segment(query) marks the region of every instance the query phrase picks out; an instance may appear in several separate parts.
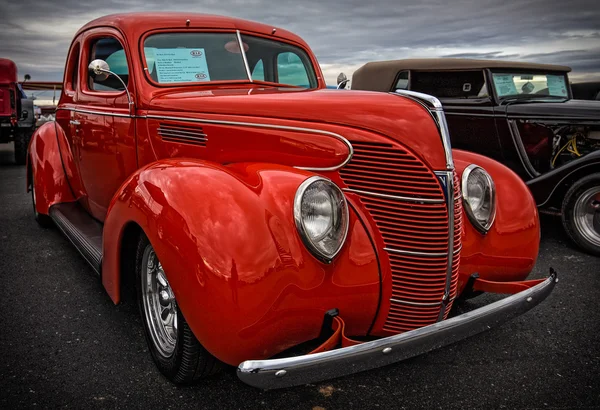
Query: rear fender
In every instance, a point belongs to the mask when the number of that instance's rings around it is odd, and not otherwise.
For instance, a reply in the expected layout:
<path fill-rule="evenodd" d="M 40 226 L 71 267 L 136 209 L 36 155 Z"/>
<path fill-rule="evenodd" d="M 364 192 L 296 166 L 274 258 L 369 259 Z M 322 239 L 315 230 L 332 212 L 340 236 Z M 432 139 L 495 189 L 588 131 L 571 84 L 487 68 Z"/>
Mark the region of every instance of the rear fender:
<path fill-rule="evenodd" d="M 193 159 L 164 159 L 156 162 L 138 171 L 123 184 L 110 204 L 104 228 L 102 275 L 103 284 L 116 304 L 120 298 L 122 240 L 132 223 L 138 225 L 148 238 L 163 266 L 180 308 L 195 335 L 207 350 L 226 363 L 236 364 L 250 357 L 268 357 L 290 347 L 319 336 L 325 311 L 337 307 L 350 327 L 349 334 L 366 335 L 376 312 L 379 294 L 379 274 L 376 256 L 366 231 L 352 210 L 349 231 L 345 245 L 331 264 L 323 264 L 308 252 L 298 234 L 293 220 L 293 203 L 297 187 L 313 173 L 281 165 L 267 164 L 237 164 L 225 166 Z"/>
<path fill-rule="evenodd" d="M 470 275 L 477 272 L 482 279 L 494 281 L 517 281 L 525 279 L 532 270 L 538 256 L 540 237 L 540 227 L 537 209 L 534 199 L 522 179 L 507 167 L 498 162 L 487 157 L 470 152 L 454 149 L 453 153 L 456 170 L 460 179 L 465 168 L 471 164 L 479 165 L 489 173 L 495 183 L 496 191 L 496 217 L 491 229 L 484 235 L 475 229 L 463 209 L 463 225 L 461 258 L 459 276 L 459 293 L 463 289 Z"/>
<path fill-rule="evenodd" d="M 31 182 L 34 182 L 36 198 L 36 208 L 39 213 L 47 215 L 50 207 L 57 203 L 75 201 L 77 197 L 70 186 L 67 176 L 74 173 L 75 167 L 64 132 L 55 122 L 47 122 L 37 129 L 32 136 L 28 149 L 27 180 L 27 192 L 31 191 Z"/>

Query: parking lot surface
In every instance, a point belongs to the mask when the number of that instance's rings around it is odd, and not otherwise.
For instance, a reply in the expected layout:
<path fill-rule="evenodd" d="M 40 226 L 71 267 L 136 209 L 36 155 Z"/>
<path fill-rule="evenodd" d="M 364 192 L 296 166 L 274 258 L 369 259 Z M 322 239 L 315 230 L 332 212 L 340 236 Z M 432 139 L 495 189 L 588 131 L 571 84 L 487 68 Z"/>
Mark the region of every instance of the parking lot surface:
<path fill-rule="evenodd" d="M 289 409 L 404 408 L 409 409 L 494 408 L 587 409 L 600 407 L 600 259 L 583 253 L 571 246 L 561 229 L 560 220 L 553 217 L 543 217 L 540 255 L 532 278 L 547 276 L 550 266 L 557 270 L 560 280 L 552 295 L 532 311 L 500 327 L 442 349 L 387 367 L 325 382 L 283 390 L 261 391 L 245 385 L 237 379 L 234 368 L 194 386 L 178 388 L 162 377 L 153 364 L 144 339 L 136 304 L 132 299 L 118 306 L 113 305 L 94 272 L 57 229 L 41 229 L 33 219 L 30 195 L 25 192 L 26 168 L 14 165 L 11 145 L 3 143 L 0 147 L 0 353 L 0 408 L 150 408 Z M 465 308 L 482 306 L 492 300 L 490 296 L 482 296 L 467 302 Z"/>

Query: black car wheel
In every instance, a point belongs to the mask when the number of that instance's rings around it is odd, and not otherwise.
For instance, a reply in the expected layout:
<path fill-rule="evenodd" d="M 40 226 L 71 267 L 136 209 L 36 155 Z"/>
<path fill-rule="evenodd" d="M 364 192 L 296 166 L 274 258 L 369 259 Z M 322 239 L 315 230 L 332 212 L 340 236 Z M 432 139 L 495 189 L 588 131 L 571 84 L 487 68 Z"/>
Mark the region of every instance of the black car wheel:
<path fill-rule="evenodd" d="M 28 146 L 31 134 L 30 134 L 29 130 L 22 129 L 18 129 L 15 136 L 14 141 L 14 149 L 15 161 L 17 165 L 24 165 L 26 162 Z"/>
<path fill-rule="evenodd" d="M 136 282 L 138 301 L 147 343 L 155 363 L 161 372 L 171 381 L 182 384 L 189 384 L 216 372 L 220 366 L 220 362 L 205 349 L 198 341 L 192 332 L 178 307 L 175 297 L 161 264 L 152 246 L 146 236 L 142 234 L 136 251 Z"/>
<path fill-rule="evenodd" d="M 568 191 L 563 201 L 562 208 L 562 217 L 563 225 L 568 235 L 576 244 L 589 253 L 600 256 L 600 173 L 595 173 L 576 181 Z"/>

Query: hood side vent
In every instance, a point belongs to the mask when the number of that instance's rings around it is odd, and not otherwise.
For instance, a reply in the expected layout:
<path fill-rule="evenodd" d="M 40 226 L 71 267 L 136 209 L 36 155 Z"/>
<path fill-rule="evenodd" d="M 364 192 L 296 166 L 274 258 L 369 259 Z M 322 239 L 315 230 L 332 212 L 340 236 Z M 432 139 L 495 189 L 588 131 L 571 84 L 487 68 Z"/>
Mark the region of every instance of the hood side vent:
<path fill-rule="evenodd" d="M 163 141 L 167 142 L 192 145 L 205 147 L 207 143 L 207 136 L 201 127 L 184 125 L 160 123 L 158 129 L 158 134 L 162 139 Z"/>

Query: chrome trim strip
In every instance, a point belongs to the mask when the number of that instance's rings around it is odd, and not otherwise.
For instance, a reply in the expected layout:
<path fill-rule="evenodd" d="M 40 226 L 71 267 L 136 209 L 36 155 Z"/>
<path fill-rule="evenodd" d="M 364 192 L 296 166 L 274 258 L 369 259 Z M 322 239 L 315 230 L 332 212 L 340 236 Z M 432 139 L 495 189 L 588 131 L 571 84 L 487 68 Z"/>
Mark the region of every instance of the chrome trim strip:
<path fill-rule="evenodd" d="M 236 33 L 238 42 L 238 46 L 242 55 L 243 60 L 246 72 L 249 82 L 253 82 L 250 69 L 249 66 L 241 37 L 240 31 L 236 29 Z"/>
<path fill-rule="evenodd" d="M 422 252 L 412 251 L 400 250 L 387 247 L 382 248 L 386 251 L 393 253 L 406 255 L 413 256 L 422 256 L 437 257 L 441 257 L 448 256 L 448 252 L 433 253 L 435 252 Z"/>
<path fill-rule="evenodd" d="M 398 89 L 390 94 L 400 95 L 410 99 L 420 104 L 425 108 L 426 108 L 435 121 L 439 131 L 443 146 L 446 160 L 446 167 L 448 171 L 454 171 L 454 166 L 451 148 L 451 144 L 449 132 L 442 104 L 439 99 L 431 95 L 407 90 Z"/>
<path fill-rule="evenodd" d="M 442 302 L 423 303 L 406 301 L 399 299 L 391 298 L 390 301 L 392 302 L 416 306 L 438 306 L 442 304 Z"/>
<path fill-rule="evenodd" d="M 533 178 L 540 176 L 541 174 L 537 172 L 531 163 L 523 145 L 517 125 L 515 120 L 507 119 L 511 136 L 514 144 L 517 149 L 517 153 L 522 164 L 529 176 Z"/>
<path fill-rule="evenodd" d="M 171 133 L 175 133 L 183 135 L 199 137 L 206 137 L 207 135 L 199 131 L 200 132 L 182 130 L 177 128 L 167 128 L 169 127 L 164 128 L 160 126 L 157 130 L 160 133 L 167 132 Z"/>
<path fill-rule="evenodd" d="M 192 140 L 199 141 L 207 141 L 207 138 L 204 136 L 195 136 L 183 134 L 179 134 L 170 132 L 160 132 L 159 130 L 158 134 L 162 137 L 173 138 L 179 138 Z"/>
<path fill-rule="evenodd" d="M 349 141 L 341 135 L 328 131 L 307 128 L 270 124 L 254 123 L 218 120 L 214 120 L 198 118 L 172 117 L 170 116 L 146 115 L 144 118 L 169 120 L 176 121 L 197 123 L 214 124 L 248 127 L 272 129 L 277 129 L 310 133 L 331 136 L 341 141 L 349 148 L 349 155 L 341 164 L 333 167 L 322 168 L 302 167 L 294 167 L 298 169 L 314 171 L 334 171 L 339 169 L 346 165 L 351 159 L 354 153 L 353 147 Z"/>
<path fill-rule="evenodd" d="M 307 384 L 376 368 L 394 363 L 443 347 L 479 333 L 503 323 L 528 311 L 544 300 L 553 290 L 557 281 L 556 273 L 551 270 L 551 275 L 544 281 L 533 287 L 480 308 L 434 324 L 385 338 L 347 347 L 324 352 L 293 357 L 265 360 L 246 360 L 238 366 L 237 375 L 245 383 L 258 388 L 271 389 Z"/>
<path fill-rule="evenodd" d="M 424 203 L 433 203 L 442 204 L 446 202 L 444 200 L 432 199 L 421 198 L 415 197 L 408 197 L 392 195 L 377 193 L 369 191 L 366 191 L 349 188 L 342 188 L 343 191 L 366 195 L 379 197 L 401 201 L 409 202 Z"/>
<path fill-rule="evenodd" d="M 446 178 L 446 185 L 445 189 L 446 193 L 446 201 L 448 216 L 448 239 L 447 268 L 444 294 L 438 318 L 438 322 L 443 320 L 445 309 L 449 301 L 453 269 L 452 270 L 454 251 L 454 222 L 455 214 L 454 210 L 455 206 L 454 191 L 454 175 L 453 171 L 435 171 L 436 176 Z"/>
<path fill-rule="evenodd" d="M 204 138 L 196 138 L 185 136 L 174 136 L 164 135 L 160 134 L 162 140 L 168 142 L 177 142 L 195 144 L 205 146 L 208 140 Z"/>
<path fill-rule="evenodd" d="M 143 118 L 134 115 L 115 113 L 99 111 L 88 110 L 82 109 L 68 108 L 60 107 L 55 109 L 58 111 L 59 110 L 71 111 L 74 112 L 99 115 L 116 117 L 133 118 Z"/>

